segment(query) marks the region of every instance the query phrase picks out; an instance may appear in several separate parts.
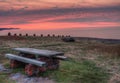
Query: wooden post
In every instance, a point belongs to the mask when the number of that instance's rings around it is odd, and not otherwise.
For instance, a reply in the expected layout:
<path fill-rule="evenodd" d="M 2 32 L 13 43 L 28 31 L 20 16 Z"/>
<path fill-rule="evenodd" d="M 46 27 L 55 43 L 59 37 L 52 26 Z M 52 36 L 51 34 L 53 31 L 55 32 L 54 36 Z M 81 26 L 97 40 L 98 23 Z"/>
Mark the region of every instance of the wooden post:
<path fill-rule="evenodd" d="M 50 37 L 50 34 L 48 34 L 47 37 Z"/>
<path fill-rule="evenodd" d="M 16 32 L 14 35 L 15 36 L 17 36 Z"/>
<path fill-rule="evenodd" d="M 22 36 L 22 34 L 19 34 L 19 36 Z"/>
<path fill-rule="evenodd" d="M 11 33 L 9 31 L 8 36 L 11 36 Z"/>
<path fill-rule="evenodd" d="M 36 35 L 37 34 L 33 34 L 34 38 Z"/>
<path fill-rule="evenodd" d="M 43 37 L 43 34 L 41 34 L 41 37 Z"/>
<path fill-rule="evenodd" d="M 60 37 L 60 35 L 57 36 Z"/>
<path fill-rule="evenodd" d="M 64 35 L 61 36 L 64 37 Z"/>
<path fill-rule="evenodd" d="M 54 37 L 55 37 L 55 34 L 51 35 Z"/>
<path fill-rule="evenodd" d="M 26 35 L 27 36 L 28 36 L 27 32 Z"/>

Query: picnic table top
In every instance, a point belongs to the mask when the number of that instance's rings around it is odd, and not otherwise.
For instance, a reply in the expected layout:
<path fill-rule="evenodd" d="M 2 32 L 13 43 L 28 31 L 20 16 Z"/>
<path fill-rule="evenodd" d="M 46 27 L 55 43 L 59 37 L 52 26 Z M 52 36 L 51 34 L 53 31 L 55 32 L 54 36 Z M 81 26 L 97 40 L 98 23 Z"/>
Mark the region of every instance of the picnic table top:
<path fill-rule="evenodd" d="M 62 52 L 52 51 L 48 50 L 44 50 L 32 48 L 13 48 L 13 50 L 24 53 L 33 54 L 39 56 L 43 56 L 50 57 L 55 56 L 64 55 L 64 53 Z"/>

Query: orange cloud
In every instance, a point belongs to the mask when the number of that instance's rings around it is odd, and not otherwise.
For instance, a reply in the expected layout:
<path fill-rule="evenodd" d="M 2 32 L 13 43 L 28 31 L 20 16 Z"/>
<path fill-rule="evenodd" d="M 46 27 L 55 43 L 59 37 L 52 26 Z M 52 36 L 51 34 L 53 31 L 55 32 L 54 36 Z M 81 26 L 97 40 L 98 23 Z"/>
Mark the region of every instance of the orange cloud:
<path fill-rule="evenodd" d="M 6 27 L 12 27 L 10 26 L 14 27 L 18 27 L 24 30 L 51 30 L 58 29 L 62 29 L 67 28 L 65 29 L 69 28 L 67 29 L 72 28 L 79 28 L 83 29 L 94 28 L 98 28 L 111 27 L 115 27 L 120 26 L 120 23 L 110 22 L 96 22 L 90 23 L 86 22 L 78 23 L 69 23 L 65 22 L 67 23 L 63 23 L 51 22 L 53 23 L 49 22 L 44 22 L 42 23 L 33 23 L 27 24 L 13 25 L 6 25 Z"/>

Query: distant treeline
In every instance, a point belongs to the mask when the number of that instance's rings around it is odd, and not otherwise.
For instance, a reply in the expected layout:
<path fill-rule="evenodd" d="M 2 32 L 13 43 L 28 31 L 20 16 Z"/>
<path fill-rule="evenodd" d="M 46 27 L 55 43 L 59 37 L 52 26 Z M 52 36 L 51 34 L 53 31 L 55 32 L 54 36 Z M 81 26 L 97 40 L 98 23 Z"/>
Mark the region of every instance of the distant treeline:
<path fill-rule="evenodd" d="M 70 35 L 59 35 L 51 34 L 53 35 L 49 34 L 45 35 L 41 34 L 39 35 L 35 34 L 31 35 L 27 33 L 25 34 L 18 33 L 20 34 L 14 33 L 13 34 L 10 32 L 6 35 L 9 36 L 20 36 L 18 37 L 26 36 L 27 38 L 27 36 L 40 37 L 70 37 Z"/>

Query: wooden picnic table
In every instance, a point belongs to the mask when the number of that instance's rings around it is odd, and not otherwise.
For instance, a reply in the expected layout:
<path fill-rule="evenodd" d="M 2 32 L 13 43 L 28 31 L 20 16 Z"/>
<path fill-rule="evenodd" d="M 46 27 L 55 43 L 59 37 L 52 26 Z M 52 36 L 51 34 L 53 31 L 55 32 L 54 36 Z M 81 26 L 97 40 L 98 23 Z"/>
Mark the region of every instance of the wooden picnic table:
<path fill-rule="evenodd" d="M 60 68 L 59 67 L 59 65 L 60 61 L 58 60 L 65 60 L 68 58 L 66 57 L 65 57 L 63 52 L 52 51 L 48 50 L 44 50 L 32 48 L 14 48 L 12 49 L 19 52 L 17 55 L 13 54 L 6 54 L 6 57 L 10 59 L 10 67 L 13 68 L 24 66 L 25 66 L 25 73 L 29 76 L 33 76 L 31 75 L 38 74 L 40 72 L 44 72 L 48 70 L 52 70 Z"/>
<path fill-rule="evenodd" d="M 60 56 L 65 54 L 62 52 L 53 51 L 47 50 L 43 50 L 32 48 L 14 48 L 12 49 L 21 53 L 26 53 L 35 55 L 40 56 L 50 57 L 59 56 L 60 54 Z"/>

